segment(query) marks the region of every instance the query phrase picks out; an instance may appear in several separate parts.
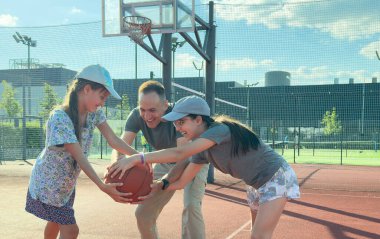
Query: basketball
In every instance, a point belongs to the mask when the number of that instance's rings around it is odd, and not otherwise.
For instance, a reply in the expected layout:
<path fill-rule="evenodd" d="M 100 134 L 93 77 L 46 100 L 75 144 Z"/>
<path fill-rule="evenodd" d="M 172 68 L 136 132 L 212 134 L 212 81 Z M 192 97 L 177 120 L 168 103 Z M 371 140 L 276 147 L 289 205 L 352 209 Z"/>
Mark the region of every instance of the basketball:
<path fill-rule="evenodd" d="M 139 202 L 138 197 L 146 195 L 150 193 L 151 189 L 150 185 L 152 184 L 153 180 L 153 176 L 149 168 L 146 164 L 140 164 L 126 171 L 121 179 L 119 179 L 120 172 L 112 178 L 108 174 L 105 180 L 106 183 L 118 183 L 122 182 L 123 184 L 122 186 L 118 186 L 117 189 L 118 191 L 126 193 L 131 193 L 133 194 L 127 198 L 131 198 L 133 202 Z"/>

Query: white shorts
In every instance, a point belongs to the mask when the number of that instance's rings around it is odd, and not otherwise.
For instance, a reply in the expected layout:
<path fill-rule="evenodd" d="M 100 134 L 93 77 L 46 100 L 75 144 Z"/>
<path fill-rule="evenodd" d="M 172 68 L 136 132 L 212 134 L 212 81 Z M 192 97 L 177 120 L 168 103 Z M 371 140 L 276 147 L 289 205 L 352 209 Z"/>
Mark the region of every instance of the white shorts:
<path fill-rule="evenodd" d="M 299 186 L 296 175 L 294 171 L 287 162 L 284 161 L 283 165 L 279 169 L 274 175 L 271 179 L 262 186 L 260 188 L 256 189 L 251 186 L 247 186 L 247 200 L 248 204 L 253 211 L 257 211 L 259 206 L 264 203 L 270 201 L 283 197 L 287 198 L 288 200 L 293 199 L 300 198 L 300 193 Z"/>

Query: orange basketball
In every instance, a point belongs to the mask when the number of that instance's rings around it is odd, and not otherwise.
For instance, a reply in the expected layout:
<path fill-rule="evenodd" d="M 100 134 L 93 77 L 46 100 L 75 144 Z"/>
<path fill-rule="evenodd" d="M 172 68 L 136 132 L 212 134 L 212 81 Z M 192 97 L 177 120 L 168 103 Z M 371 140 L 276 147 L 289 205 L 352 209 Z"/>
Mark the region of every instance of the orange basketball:
<path fill-rule="evenodd" d="M 119 179 L 120 172 L 112 178 L 108 175 L 105 180 L 106 183 L 117 183 L 121 182 L 124 184 L 121 186 L 117 186 L 117 190 L 121 192 L 134 193 L 127 198 L 131 198 L 134 203 L 138 201 L 137 197 L 144 196 L 150 193 L 151 189 L 150 185 L 152 184 L 153 180 L 153 176 L 149 168 L 146 164 L 140 164 L 126 171 L 122 178 Z"/>

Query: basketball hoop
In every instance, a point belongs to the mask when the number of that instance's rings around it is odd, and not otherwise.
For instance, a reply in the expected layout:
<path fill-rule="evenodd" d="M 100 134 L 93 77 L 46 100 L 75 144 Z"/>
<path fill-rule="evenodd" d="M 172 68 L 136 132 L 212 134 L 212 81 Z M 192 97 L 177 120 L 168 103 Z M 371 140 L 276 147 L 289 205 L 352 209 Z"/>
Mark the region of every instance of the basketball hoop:
<path fill-rule="evenodd" d="M 144 36 L 151 33 L 151 21 L 149 18 L 140 16 L 127 16 L 123 18 L 124 23 L 123 26 L 123 31 L 126 32 L 129 37 L 135 42 L 142 45 Z"/>

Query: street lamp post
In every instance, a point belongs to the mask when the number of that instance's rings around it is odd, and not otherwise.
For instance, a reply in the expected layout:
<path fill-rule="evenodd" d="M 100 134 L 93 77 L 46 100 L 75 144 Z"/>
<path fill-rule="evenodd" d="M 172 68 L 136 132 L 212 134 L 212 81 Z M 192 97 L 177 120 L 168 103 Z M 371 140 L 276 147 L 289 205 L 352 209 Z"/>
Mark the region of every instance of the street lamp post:
<path fill-rule="evenodd" d="M 194 67 L 198 72 L 198 76 L 200 79 L 200 73 L 203 69 L 203 62 L 202 60 L 201 65 L 199 68 L 195 63 L 195 61 L 193 61 L 193 65 Z"/>
<path fill-rule="evenodd" d="M 13 36 L 13 37 L 17 43 L 21 43 L 20 42 L 25 45 L 27 45 L 28 53 L 28 65 L 27 63 L 28 69 L 28 114 L 31 115 L 31 83 L 30 74 L 31 62 L 30 51 L 30 47 L 36 47 L 37 45 L 37 41 L 33 40 L 32 39 L 32 38 L 26 35 L 22 35 L 18 32 L 16 32 Z M 27 106 L 26 108 L 25 95 L 25 84 L 23 84 L 23 110 L 25 113 Z"/>
<path fill-rule="evenodd" d="M 257 83 L 249 84 L 246 85 L 247 89 L 247 109 L 246 122 L 247 126 L 251 127 L 250 120 L 251 122 L 250 117 L 250 88 L 255 86 L 259 84 L 259 82 L 255 82 Z"/>
<path fill-rule="evenodd" d="M 137 59 L 137 54 L 138 56 L 137 51 L 137 45 L 139 44 L 135 43 L 135 79 L 137 82 L 137 69 L 138 65 L 136 64 L 138 64 Z"/>
<path fill-rule="evenodd" d="M 364 83 L 362 85 L 362 102 L 361 117 L 361 134 L 363 137 L 364 133 L 364 118 L 365 102 L 365 82 L 366 84 L 365 80 Z"/>
<path fill-rule="evenodd" d="M 20 42 L 28 47 L 28 107 L 29 105 L 28 110 L 29 115 L 31 115 L 31 89 L 30 70 L 31 65 L 30 62 L 30 47 L 35 47 L 37 46 L 37 42 L 30 37 L 26 35 L 22 35 L 18 32 L 16 32 L 13 36 L 13 37 L 17 43 L 21 43 Z M 22 81 L 23 100 L 22 98 L 23 108 L 22 118 L 23 136 L 23 160 L 26 160 L 27 155 L 26 154 L 26 149 L 27 145 L 26 138 L 26 100 L 25 83 L 23 82 Z"/>
<path fill-rule="evenodd" d="M 178 38 L 176 37 L 172 37 L 172 44 L 171 48 L 172 52 L 172 83 L 174 82 L 175 74 L 175 55 L 176 49 L 182 47 L 186 42 L 186 40 L 182 41 L 178 41 Z M 175 94 L 174 87 L 172 87 L 172 102 L 176 101 L 175 100 Z"/>

